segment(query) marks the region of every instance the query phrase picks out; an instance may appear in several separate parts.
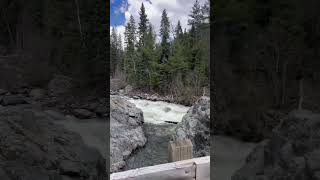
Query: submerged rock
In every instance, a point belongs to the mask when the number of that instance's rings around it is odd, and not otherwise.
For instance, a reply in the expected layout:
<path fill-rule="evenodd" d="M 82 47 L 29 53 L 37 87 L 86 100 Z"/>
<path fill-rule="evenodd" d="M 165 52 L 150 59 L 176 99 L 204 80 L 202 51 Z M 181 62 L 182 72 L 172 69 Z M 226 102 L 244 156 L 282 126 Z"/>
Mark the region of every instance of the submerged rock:
<path fill-rule="evenodd" d="M 188 110 L 187 114 L 183 117 L 182 121 L 178 124 L 175 130 L 174 139 L 184 139 L 186 138 L 192 140 L 193 147 L 194 157 L 206 156 L 210 154 L 210 101 L 210 97 L 203 96 Z"/>
<path fill-rule="evenodd" d="M 125 165 L 125 161 L 130 155 L 133 151 L 139 147 L 142 147 L 147 141 L 143 131 L 142 126 L 144 122 L 142 111 L 136 107 L 136 106 L 125 99 L 118 96 L 110 96 L 110 154 L 111 172 L 115 172 L 124 167 Z"/>
<path fill-rule="evenodd" d="M 268 179 L 278 180 L 287 179 L 291 179 L 308 180 L 317 179 L 320 171 L 320 122 L 320 114 L 316 114 L 309 111 L 292 111 L 289 115 L 282 119 L 280 125 L 275 128 L 271 137 L 271 138 L 260 143 L 247 158 L 246 164 L 233 175 L 232 180 L 245 180 Z"/>
<path fill-rule="evenodd" d="M 163 110 L 166 112 L 172 111 L 171 110 L 171 108 L 167 107 L 166 106 Z"/>

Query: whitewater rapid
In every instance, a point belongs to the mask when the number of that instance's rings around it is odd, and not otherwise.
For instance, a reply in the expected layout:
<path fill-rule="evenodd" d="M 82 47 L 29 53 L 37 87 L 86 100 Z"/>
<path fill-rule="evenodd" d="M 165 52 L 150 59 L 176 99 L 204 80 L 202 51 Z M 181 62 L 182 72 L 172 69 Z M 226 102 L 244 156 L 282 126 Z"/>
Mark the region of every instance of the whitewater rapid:
<path fill-rule="evenodd" d="M 167 121 L 180 122 L 189 109 L 189 107 L 161 101 L 153 101 L 137 99 L 130 99 L 129 101 L 134 104 L 143 111 L 144 119 L 146 123 L 144 126 L 144 130 L 147 137 L 148 141 L 145 147 L 139 150 L 127 161 L 128 165 L 127 169 L 131 169 L 160 164 L 167 163 L 167 145 L 173 131 L 176 126 L 175 124 L 171 124 L 164 122 Z M 214 179 L 221 180 L 230 180 L 233 173 L 243 165 L 247 156 L 255 146 L 255 144 L 240 141 L 231 137 L 223 136 L 215 136 L 211 138 L 212 149 L 213 148 L 212 154 L 214 162 L 214 166 L 212 166 L 211 172 Z"/>
<path fill-rule="evenodd" d="M 132 97 L 129 101 L 134 104 L 135 104 L 137 108 L 141 109 L 143 111 L 144 121 L 144 122 L 148 123 L 157 124 L 163 124 L 167 122 L 165 121 L 176 122 L 176 123 L 181 122 L 181 121 L 183 117 L 187 112 L 190 107 L 185 106 L 177 104 L 169 103 L 162 101 L 153 101 L 138 99 L 132 99 Z"/>

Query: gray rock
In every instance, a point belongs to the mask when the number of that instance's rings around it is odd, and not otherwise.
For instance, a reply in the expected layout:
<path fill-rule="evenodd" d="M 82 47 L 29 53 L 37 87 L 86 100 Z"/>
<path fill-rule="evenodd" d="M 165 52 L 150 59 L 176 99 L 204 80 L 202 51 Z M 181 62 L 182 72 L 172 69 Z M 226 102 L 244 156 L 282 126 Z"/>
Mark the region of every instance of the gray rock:
<path fill-rule="evenodd" d="M 320 180 L 320 171 L 318 171 L 314 173 L 314 180 Z"/>
<path fill-rule="evenodd" d="M 316 171 L 320 171 L 320 149 L 317 149 L 311 152 L 307 155 L 307 166 L 310 170 L 310 171 L 314 172 Z"/>
<path fill-rule="evenodd" d="M 320 114 L 313 113 L 305 110 L 301 111 L 296 110 L 290 113 L 284 118 L 280 120 L 281 123 L 274 129 L 272 135 L 269 140 L 262 145 L 259 145 L 249 156 L 244 166 L 241 168 L 233 175 L 232 180 L 257 179 L 259 178 L 259 174 L 263 174 L 266 179 L 280 180 L 285 179 L 294 179 L 305 180 L 316 179 L 315 176 L 318 171 L 320 171 L 320 133 Z"/>
<path fill-rule="evenodd" d="M 45 97 L 46 91 L 43 89 L 35 88 L 37 89 L 32 89 L 29 94 L 29 96 L 30 96 L 37 100 L 38 99 L 43 99 L 41 98 Z"/>
<path fill-rule="evenodd" d="M 50 95 L 52 96 L 56 96 L 63 95 L 67 93 L 71 90 L 73 86 L 72 79 L 68 77 L 64 76 L 57 76 L 51 80 L 48 85 L 48 90 Z"/>
<path fill-rule="evenodd" d="M 125 161 L 130 155 L 133 151 L 139 147 L 142 147 L 146 142 L 146 138 L 143 131 L 142 126 L 144 121 L 142 111 L 134 106 L 135 105 L 124 99 L 118 96 L 111 96 L 110 99 L 110 154 L 111 172 L 116 172 L 125 165 Z"/>
<path fill-rule="evenodd" d="M 171 108 L 167 107 L 166 108 L 165 106 L 164 111 L 167 112 L 171 111 Z"/>
<path fill-rule="evenodd" d="M 193 144 L 194 153 L 194 157 L 205 156 L 209 155 L 210 154 L 209 149 L 210 151 L 210 98 L 205 96 L 203 96 L 188 110 L 187 114 L 183 117 L 182 121 L 178 124 L 175 130 L 174 140 L 175 139 L 184 139 L 186 138 L 191 140 Z"/>
<path fill-rule="evenodd" d="M 106 116 L 107 112 L 107 107 L 101 105 L 99 106 L 95 109 L 95 111 L 98 115 L 105 116 Z"/>
<path fill-rule="evenodd" d="M 86 109 L 75 109 L 74 108 L 73 113 L 77 118 L 82 119 L 87 119 L 95 117 L 95 113 L 90 111 Z"/>
<path fill-rule="evenodd" d="M 65 175 L 74 176 L 79 176 L 81 175 L 81 171 L 83 171 L 83 167 L 79 166 L 80 165 L 76 162 L 68 161 L 69 160 L 64 160 L 60 162 L 60 170 L 61 174 Z"/>
<path fill-rule="evenodd" d="M 45 110 L 44 112 L 54 119 L 55 120 L 62 120 L 66 119 L 65 115 L 59 112 L 52 110 Z"/>
<path fill-rule="evenodd" d="M 72 121 L 77 120 L 79 119 L 72 115 L 67 115 L 65 116 L 66 120 L 71 120 Z"/>
<path fill-rule="evenodd" d="M 130 85 L 127 85 L 124 90 L 124 93 L 127 94 L 131 93 L 133 89 L 134 88 Z"/>
<path fill-rule="evenodd" d="M 2 103 L 0 103 L 4 106 L 13 105 L 25 104 L 27 103 L 24 98 L 16 95 L 11 95 L 9 96 L 4 96 L 2 99 Z"/>
<path fill-rule="evenodd" d="M 0 110 L 0 135 L 1 139 L 0 144 L 0 179 L 19 179 L 32 180 L 39 179 L 43 180 L 56 179 L 61 179 L 65 176 L 69 176 L 75 179 L 92 179 L 103 180 L 107 178 L 105 160 L 101 154 L 95 149 L 89 147 L 84 144 L 81 137 L 77 134 L 66 130 L 62 126 L 52 123 L 52 119 L 42 112 L 34 113 L 35 110 L 29 105 L 28 107 L 14 106 L 9 106 L 5 107 Z"/>
<path fill-rule="evenodd" d="M 3 180 L 10 180 L 8 176 L 7 175 L 7 174 L 4 170 L 0 168 L 0 179 Z"/>
<path fill-rule="evenodd" d="M 0 89 L 0 95 L 5 95 L 8 91 L 3 89 Z"/>

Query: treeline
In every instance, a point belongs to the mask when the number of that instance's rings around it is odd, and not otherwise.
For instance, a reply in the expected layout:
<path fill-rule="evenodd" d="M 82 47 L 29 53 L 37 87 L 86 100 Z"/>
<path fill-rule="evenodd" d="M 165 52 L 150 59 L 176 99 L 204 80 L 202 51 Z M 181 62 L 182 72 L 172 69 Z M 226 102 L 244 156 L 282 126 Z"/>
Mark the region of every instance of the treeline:
<path fill-rule="evenodd" d="M 215 76 L 213 79 L 216 86 L 216 105 L 217 111 L 216 131 L 245 135 L 248 138 L 254 138 L 258 139 L 271 131 L 279 118 L 277 114 L 285 113 L 294 109 L 308 109 L 314 111 L 320 111 L 320 97 L 317 93 L 320 89 L 320 76 L 319 72 L 320 66 L 319 56 L 320 38 L 320 15 L 319 11 L 320 2 L 316 0 L 305 2 L 297 0 L 216 0 L 213 9 L 215 18 L 214 25 L 214 40 L 213 55 Z"/>
<path fill-rule="evenodd" d="M 138 26 L 136 26 L 136 20 L 131 16 L 129 21 L 125 27 L 125 49 L 122 48 L 121 39 L 114 28 L 112 29 L 110 45 L 111 73 L 113 77 L 118 75 L 124 73 L 128 83 L 143 91 L 154 91 L 159 93 L 172 95 L 176 98 L 190 98 L 202 95 L 204 87 L 209 88 L 209 82 L 210 31 L 209 24 L 209 0 L 202 6 L 196 0 L 190 13 L 188 23 L 192 27 L 188 30 L 183 30 L 179 20 L 176 26 L 172 27 L 165 8 L 162 13 L 160 30 L 159 34 L 160 40 L 157 40 L 157 36 L 152 24 L 149 21 L 142 2 L 139 14 L 140 16 Z"/>
<path fill-rule="evenodd" d="M 83 84 L 96 86 L 98 84 L 100 89 L 104 89 L 106 81 L 105 78 L 108 54 L 106 41 L 108 37 L 107 25 L 108 19 L 105 6 L 110 4 L 97 0 L 76 0 L 70 1 L 32 0 L 28 1 L 18 0 L 0 0 L 1 17 L 0 20 L 0 55 L 10 57 L 18 55 L 19 62 L 24 63 L 24 71 L 28 72 L 25 77 L 27 79 L 30 75 L 30 84 L 36 86 L 45 86 L 54 74 L 60 74 L 72 77 L 78 80 Z"/>

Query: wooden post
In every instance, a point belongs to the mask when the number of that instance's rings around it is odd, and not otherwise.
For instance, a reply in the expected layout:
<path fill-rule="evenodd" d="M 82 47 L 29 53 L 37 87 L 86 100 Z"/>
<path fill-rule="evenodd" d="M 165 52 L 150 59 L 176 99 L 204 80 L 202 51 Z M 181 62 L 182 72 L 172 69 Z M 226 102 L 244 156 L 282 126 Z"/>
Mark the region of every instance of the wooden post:
<path fill-rule="evenodd" d="M 193 157 L 193 146 L 191 140 L 187 139 L 182 139 L 184 140 L 178 140 L 174 142 L 172 141 L 169 142 L 168 151 L 169 149 L 169 162 L 181 161 L 182 160 L 192 159 Z"/>

